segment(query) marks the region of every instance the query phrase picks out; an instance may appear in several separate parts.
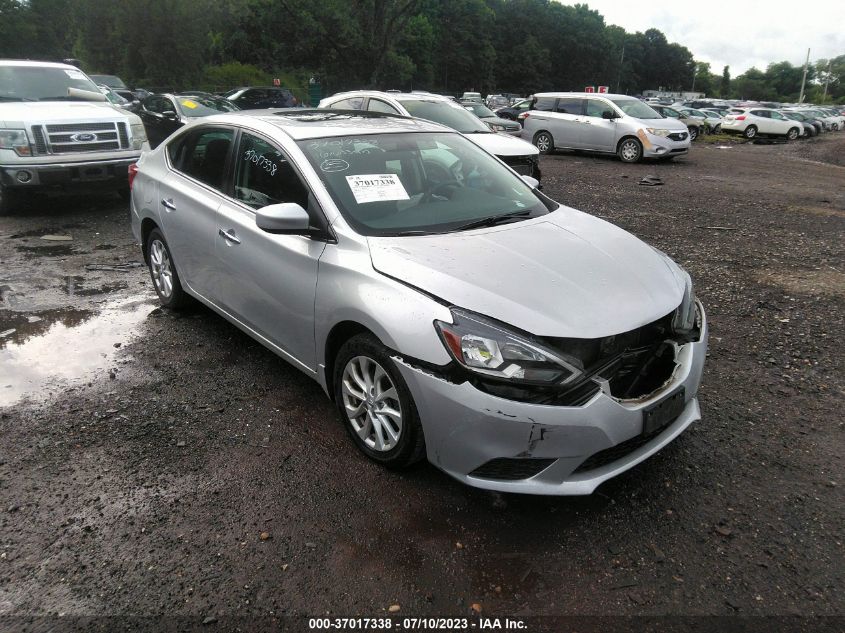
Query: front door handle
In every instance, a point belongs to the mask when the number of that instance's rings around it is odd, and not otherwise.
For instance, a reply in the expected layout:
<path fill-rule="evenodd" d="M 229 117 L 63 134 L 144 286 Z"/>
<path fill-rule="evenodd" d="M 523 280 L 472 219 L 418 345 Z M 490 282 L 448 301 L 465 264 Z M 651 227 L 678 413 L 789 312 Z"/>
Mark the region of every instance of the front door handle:
<path fill-rule="evenodd" d="M 232 233 L 225 231 L 222 228 L 218 230 L 219 235 L 228 241 L 234 244 L 239 244 L 242 242 L 237 238 L 234 233 Z"/>
<path fill-rule="evenodd" d="M 170 210 L 175 210 L 176 208 L 175 204 L 174 204 L 172 199 L 161 199 L 161 204 L 165 207 Z"/>

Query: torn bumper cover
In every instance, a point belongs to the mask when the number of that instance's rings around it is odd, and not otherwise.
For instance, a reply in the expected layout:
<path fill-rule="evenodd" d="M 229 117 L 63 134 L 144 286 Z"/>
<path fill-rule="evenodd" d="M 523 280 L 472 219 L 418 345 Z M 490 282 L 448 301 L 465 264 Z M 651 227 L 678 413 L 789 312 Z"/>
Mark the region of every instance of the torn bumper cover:
<path fill-rule="evenodd" d="M 704 310 L 699 304 L 701 322 L 699 339 L 679 346 L 675 360 L 677 365 L 670 379 L 656 391 L 640 399 L 620 400 L 601 390 L 581 406 L 556 406 L 510 400 L 483 392 L 468 382 L 458 384 L 398 360 L 397 364 L 413 395 L 424 430 L 429 461 L 460 481 L 475 487 L 506 492 L 551 495 L 583 495 L 592 493 L 598 485 L 643 461 L 668 444 L 700 416 L 697 394 L 707 349 L 708 330 Z M 653 426 L 650 413 L 660 407 L 668 408 L 671 418 Z"/>

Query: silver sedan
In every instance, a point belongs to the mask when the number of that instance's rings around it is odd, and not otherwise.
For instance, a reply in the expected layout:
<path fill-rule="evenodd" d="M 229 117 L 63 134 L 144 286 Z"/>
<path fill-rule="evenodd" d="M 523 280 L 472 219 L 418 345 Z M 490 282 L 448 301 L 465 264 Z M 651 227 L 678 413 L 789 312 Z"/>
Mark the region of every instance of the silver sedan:
<path fill-rule="evenodd" d="M 368 457 L 388 467 L 405 467 L 425 458 L 460 481 L 481 488 L 539 494 L 589 494 L 601 483 L 653 455 L 700 417 L 697 396 L 707 345 L 707 323 L 688 274 L 665 255 L 612 224 L 554 202 L 536 189 L 536 180 L 518 174 L 460 134 L 436 124 L 405 117 L 353 111 L 285 110 L 217 115 L 183 128 L 142 158 L 132 172 L 131 221 L 162 305 L 174 310 L 197 299 L 318 382 L 335 404 L 354 444 Z"/>

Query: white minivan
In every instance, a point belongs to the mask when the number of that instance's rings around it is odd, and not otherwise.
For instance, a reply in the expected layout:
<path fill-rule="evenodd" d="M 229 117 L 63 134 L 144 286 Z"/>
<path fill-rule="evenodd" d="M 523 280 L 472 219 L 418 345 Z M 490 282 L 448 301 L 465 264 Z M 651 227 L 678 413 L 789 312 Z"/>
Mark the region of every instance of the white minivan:
<path fill-rule="evenodd" d="M 523 123 L 523 138 L 532 142 L 542 154 L 558 149 L 582 150 L 617 154 L 623 162 L 637 162 L 644 158 L 670 159 L 689 153 L 690 137 L 687 127 L 681 121 L 665 117 L 638 99 L 625 95 L 586 93 L 562 93 L 539 93 L 534 95 L 531 109 L 519 115 Z"/>

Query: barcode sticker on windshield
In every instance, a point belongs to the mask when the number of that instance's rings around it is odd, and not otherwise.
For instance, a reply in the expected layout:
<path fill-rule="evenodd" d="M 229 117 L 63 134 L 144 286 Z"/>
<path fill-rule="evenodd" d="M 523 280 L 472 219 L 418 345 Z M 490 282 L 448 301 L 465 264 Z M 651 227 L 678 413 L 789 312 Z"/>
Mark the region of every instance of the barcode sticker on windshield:
<path fill-rule="evenodd" d="M 364 175 L 345 176 L 357 203 L 361 204 L 373 202 L 384 201 L 409 200 L 409 196 L 397 174 L 366 174 Z"/>
<path fill-rule="evenodd" d="M 66 69 L 65 72 L 70 78 L 80 80 L 85 79 L 84 74 L 78 70 Z"/>

